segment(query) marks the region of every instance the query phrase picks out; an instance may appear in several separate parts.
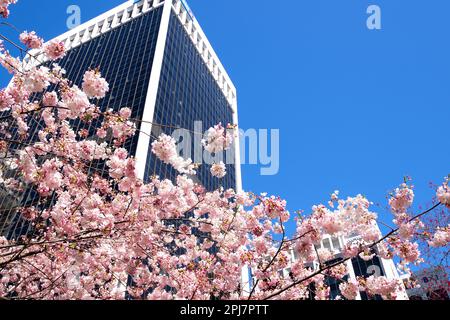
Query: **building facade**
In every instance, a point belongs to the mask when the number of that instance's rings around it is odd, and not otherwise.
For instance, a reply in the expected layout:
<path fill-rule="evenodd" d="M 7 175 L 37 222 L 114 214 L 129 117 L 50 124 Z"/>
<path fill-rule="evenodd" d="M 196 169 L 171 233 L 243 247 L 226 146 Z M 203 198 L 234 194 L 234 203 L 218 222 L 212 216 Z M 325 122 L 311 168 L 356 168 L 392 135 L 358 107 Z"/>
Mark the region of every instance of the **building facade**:
<path fill-rule="evenodd" d="M 136 136 L 126 143 L 126 147 L 135 159 L 138 174 L 145 182 L 155 175 L 173 180 L 177 176 L 173 168 L 163 163 L 151 153 L 151 143 L 162 133 L 170 134 L 178 127 L 193 133 L 192 142 L 192 150 L 196 147 L 195 142 L 202 140 L 202 133 L 217 123 L 238 125 L 236 89 L 201 28 L 184 1 L 176 0 L 148 0 L 134 1 L 130 0 L 87 22 L 53 39 L 66 43 L 67 55 L 57 63 L 66 71 L 67 78 L 80 87 L 84 73 L 90 69 L 98 68 L 109 83 L 110 89 L 106 97 L 98 102 L 101 110 L 129 107 L 138 130 Z M 195 179 L 210 191 L 220 186 L 241 190 L 241 179 L 239 145 L 239 137 L 228 155 L 234 159 L 227 158 L 227 176 L 220 180 L 211 176 L 208 165 L 201 166 Z M 13 210 L 3 210 L 0 221 L 0 235 L 5 235 L 10 238 L 20 234 L 26 234 L 29 227 Z M 35 200 L 36 194 L 28 192 L 7 197 L 20 206 Z M 46 64 L 45 58 L 37 52 L 32 52 L 40 60 L 30 59 L 29 64 Z M 95 135 L 96 122 L 92 122 L 87 130 Z M 194 154 L 188 154 L 184 157 L 192 158 Z M 76 127 L 80 124 L 72 123 Z M 3 199 L 2 204 L 7 202 Z"/>

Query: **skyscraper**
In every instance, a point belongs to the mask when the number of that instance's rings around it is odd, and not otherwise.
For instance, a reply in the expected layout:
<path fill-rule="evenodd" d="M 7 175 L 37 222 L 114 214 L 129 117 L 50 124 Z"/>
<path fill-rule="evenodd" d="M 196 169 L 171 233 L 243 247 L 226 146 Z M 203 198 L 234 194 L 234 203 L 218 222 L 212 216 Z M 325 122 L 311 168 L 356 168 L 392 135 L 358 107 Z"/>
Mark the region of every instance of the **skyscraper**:
<path fill-rule="evenodd" d="M 146 182 L 153 175 L 173 179 L 176 175 L 174 169 L 158 160 L 151 152 L 151 142 L 162 132 L 169 134 L 176 128 L 184 128 L 194 133 L 192 144 L 195 149 L 195 141 L 203 131 L 220 122 L 224 124 L 238 124 L 236 89 L 201 28 L 184 0 L 148 0 L 134 1 L 130 0 L 103 14 L 55 38 L 65 43 L 67 55 L 57 63 L 67 71 L 66 77 L 77 85 L 81 85 L 84 72 L 97 67 L 110 84 L 110 90 L 105 98 L 98 102 L 102 109 L 111 108 L 117 110 L 123 107 L 132 108 L 132 118 L 136 119 L 136 125 L 139 130 L 135 137 L 126 145 L 132 156 L 136 157 L 138 174 Z M 228 159 L 227 176 L 220 180 L 211 176 L 208 165 L 200 166 L 196 179 L 210 191 L 219 187 L 241 189 L 239 142 L 235 142 L 231 155 L 235 159 Z M 0 234 L 9 235 L 26 232 L 27 225 L 13 211 L 3 211 L 0 221 Z M 14 202 L 22 205 L 34 197 L 32 193 L 15 194 Z M 30 59 L 28 63 L 36 63 L 34 59 Z M 195 125 L 201 120 L 201 126 Z M 40 60 L 44 64 L 49 62 Z"/>

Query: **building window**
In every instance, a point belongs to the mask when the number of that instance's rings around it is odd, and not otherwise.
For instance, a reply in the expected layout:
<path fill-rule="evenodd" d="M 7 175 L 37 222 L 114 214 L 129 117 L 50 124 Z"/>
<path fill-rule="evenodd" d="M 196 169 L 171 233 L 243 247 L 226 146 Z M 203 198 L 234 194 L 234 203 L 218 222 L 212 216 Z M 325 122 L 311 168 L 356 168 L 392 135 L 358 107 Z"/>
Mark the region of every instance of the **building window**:
<path fill-rule="evenodd" d="M 332 243 L 334 251 L 335 250 L 340 250 L 341 248 L 340 243 L 338 238 L 332 238 Z"/>
<path fill-rule="evenodd" d="M 328 237 L 326 240 L 325 238 L 322 242 L 324 248 L 326 249 L 331 250 L 331 245 L 330 240 Z"/>

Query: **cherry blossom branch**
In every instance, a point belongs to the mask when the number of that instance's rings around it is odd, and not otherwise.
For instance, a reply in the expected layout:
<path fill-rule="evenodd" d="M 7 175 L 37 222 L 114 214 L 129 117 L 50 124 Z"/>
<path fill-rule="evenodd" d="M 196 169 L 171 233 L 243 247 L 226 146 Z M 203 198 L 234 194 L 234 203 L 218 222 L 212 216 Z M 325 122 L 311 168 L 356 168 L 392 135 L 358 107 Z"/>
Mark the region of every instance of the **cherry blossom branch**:
<path fill-rule="evenodd" d="M 82 242 L 89 240 L 97 239 L 105 236 L 101 235 L 94 235 L 94 236 L 75 238 L 69 239 L 71 238 L 57 240 L 47 241 L 37 242 L 35 243 L 31 242 L 24 244 L 17 244 L 5 246 L 1 246 L 0 249 L 7 249 L 19 247 L 29 247 L 42 246 L 54 244 L 64 243 L 68 243 L 70 244 Z M 91 232 L 97 232 L 100 230 L 95 230 L 97 231 L 88 231 Z M 82 233 L 85 235 L 86 231 Z"/>
<path fill-rule="evenodd" d="M 277 251 L 273 257 L 272 258 L 268 265 L 264 268 L 263 273 L 267 272 L 272 265 L 275 261 L 279 254 L 280 254 L 285 243 L 285 229 L 282 221 L 281 218 L 279 218 L 280 224 L 282 231 L 282 240 L 280 245 Z M 249 295 L 248 300 L 252 300 L 251 299 L 259 283 L 259 280 L 261 279 L 258 279 L 252 289 Z"/>
<path fill-rule="evenodd" d="M 304 278 L 298 281 L 296 281 L 282 289 L 264 298 L 264 300 L 269 300 L 283 293 L 292 288 L 301 284 L 306 281 L 311 279 L 323 272 L 344 263 L 350 260 L 351 256 L 343 260 L 339 261 L 328 266 L 320 268 L 319 270 Z M 369 248 L 373 248 L 377 245 L 393 235 L 399 231 L 399 228 L 396 228 L 377 241 L 367 247 Z M 441 205 L 441 203 L 437 203 L 436 205 L 425 211 L 415 216 L 408 221 L 410 222 L 416 220 L 435 209 Z M 365 250 L 360 250 L 358 254 L 363 253 Z"/>

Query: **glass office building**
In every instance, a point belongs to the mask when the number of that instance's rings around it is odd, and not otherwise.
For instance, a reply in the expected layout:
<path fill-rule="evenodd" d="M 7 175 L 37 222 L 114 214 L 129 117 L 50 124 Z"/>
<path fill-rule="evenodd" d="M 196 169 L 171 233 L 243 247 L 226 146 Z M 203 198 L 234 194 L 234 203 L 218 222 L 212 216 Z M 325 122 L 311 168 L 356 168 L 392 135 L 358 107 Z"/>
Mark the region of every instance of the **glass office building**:
<path fill-rule="evenodd" d="M 233 109 L 210 70 L 175 13 L 171 12 L 166 44 L 161 72 L 161 76 L 157 96 L 154 117 L 154 122 L 158 124 L 169 124 L 169 128 L 155 126 L 152 139 L 163 131 L 169 135 L 174 128 L 183 128 L 192 132 L 192 142 L 198 134 L 194 126 L 196 121 L 202 121 L 203 131 L 219 123 L 226 124 L 233 124 Z M 222 180 L 212 177 L 208 165 L 202 165 L 198 171 L 198 179 L 208 190 L 213 190 L 221 185 L 225 188 L 236 188 L 236 173 L 233 165 L 228 165 L 227 176 Z M 169 166 L 164 164 L 152 155 L 148 154 L 145 173 L 145 179 L 154 174 L 173 178 L 177 173 Z"/>
<path fill-rule="evenodd" d="M 169 134 L 176 128 L 183 128 L 191 132 L 196 131 L 195 122 L 201 122 L 203 132 L 217 123 L 237 125 L 237 94 L 233 84 L 198 23 L 183 0 L 147 0 L 135 1 L 131 0 L 55 38 L 65 43 L 68 53 L 58 64 L 67 71 L 67 78 L 80 87 L 84 72 L 90 69 L 98 68 L 110 85 L 110 90 L 105 98 L 99 101 L 99 106 L 104 109 L 111 108 L 117 110 L 123 107 L 131 108 L 133 117 L 139 130 L 134 138 L 127 142 L 126 147 L 136 159 L 138 175 L 145 181 L 155 174 L 162 178 L 175 179 L 176 173 L 171 167 L 162 163 L 151 153 L 151 142 L 162 132 Z M 209 172 L 210 166 L 205 163 L 201 166 L 195 179 L 209 190 L 219 187 L 241 189 L 239 149 L 238 139 L 233 146 L 232 163 L 227 165 L 227 176 L 220 180 L 213 177 Z M 2 195 L 2 212 L 0 216 L 0 235 L 11 237 L 26 233 L 28 225 L 17 216 L 13 209 L 7 211 L 8 199 Z M 31 193 L 17 195 L 13 202 L 18 206 L 26 204 L 36 196 Z M 92 122 L 88 129 L 91 134 L 95 134 L 96 123 Z M 50 63 L 41 59 L 40 64 Z M 72 123 L 76 128 L 80 124 Z M 28 63 L 36 63 L 34 59 Z M 192 142 L 194 150 L 194 136 Z"/>

